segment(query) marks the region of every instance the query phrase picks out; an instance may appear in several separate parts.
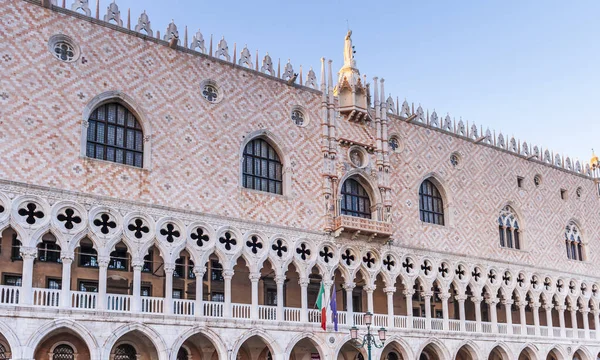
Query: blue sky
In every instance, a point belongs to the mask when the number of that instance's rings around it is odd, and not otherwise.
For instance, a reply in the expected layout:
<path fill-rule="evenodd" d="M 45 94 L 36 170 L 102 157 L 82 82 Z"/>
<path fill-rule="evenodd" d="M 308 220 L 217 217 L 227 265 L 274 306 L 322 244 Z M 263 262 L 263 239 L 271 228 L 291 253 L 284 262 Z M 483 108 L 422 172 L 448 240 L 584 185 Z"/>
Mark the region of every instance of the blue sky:
<path fill-rule="evenodd" d="M 313 67 L 319 77 L 320 57 L 333 59 L 334 72 L 339 69 L 343 60 L 343 44 L 347 19 L 352 29 L 358 67 L 370 79 L 375 76 L 386 78 L 386 92 L 444 115 L 467 120 L 572 157 L 588 161 L 593 147 L 600 151 L 600 133 L 597 129 L 600 75 L 600 0 L 559 1 L 553 0 L 511 0 L 493 1 L 471 0 L 380 0 L 375 2 L 330 0 L 207 1 L 189 0 L 152 1 L 116 0 L 123 14 L 131 7 L 133 26 L 144 9 L 149 14 L 153 29 L 164 33 L 167 25 L 173 18 L 182 35 L 185 24 L 189 29 L 189 39 L 200 28 L 207 40 L 213 33 L 216 42 L 224 35 L 233 51 L 233 42 L 237 43 L 239 52 L 246 43 L 254 56 L 257 48 L 261 58 L 267 50 L 275 61 L 280 57 L 283 64 L 290 58 L 295 69 Z M 101 11 L 103 15 L 109 0 L 101 0 Z"/>

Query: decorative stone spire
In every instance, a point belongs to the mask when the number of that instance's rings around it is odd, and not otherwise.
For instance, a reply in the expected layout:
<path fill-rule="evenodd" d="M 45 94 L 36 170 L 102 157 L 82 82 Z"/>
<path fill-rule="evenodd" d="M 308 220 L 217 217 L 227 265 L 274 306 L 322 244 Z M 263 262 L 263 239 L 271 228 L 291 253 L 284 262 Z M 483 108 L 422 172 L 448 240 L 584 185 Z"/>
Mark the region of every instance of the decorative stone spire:
<path fill-rule="evenodd" d="M 250 52 L 246 44 L 240 55 L 240 59 L 239 60 L 238 65 L 242 66 L 246 66 L 251 69 L 252 69 L 253 66 L 251 53 Z"/>
<path fill-rule="evenodd" d="M 231 61 L 229 53 L 229 49 L 226 41 L 223 36 L 222 38 L 218 44 L 218 49 L 213 56 L 217 58 L 224 57 L 227 61 Z"/>
<path fill-rule="evenodd" d="M 153 32 L 151 28 L 151 23 L 148 16 L 145 11 L 139 16 L 138 23 L 135 27 L 135 31 L 140 32 L 141 34 L 142 30 L 146 32 L 148 36 L 153 37 Z"/>
<path fill-rule="evenodd" d="M 71 10 L 77 12 L 78 10 L 82 10 L 89 18 L 91 15 L 91 10 L 89 7 L 89 0 L 75 0 L 71 6 Z"/>
<path fill-rule="evenodd" d="M 351 38 L 352 32 L 349 30 L 345 37 L 344 50 L 344 64 L 339 73 L 338 84 L 333 93 L 339 97 L 340 114 L 349 115 L 348 120 L 354 121 L 369 120 L 369 116 L 367 110 L 367 94 L 366 83 L 362 82 L 360 73 L 356 66 L 356 62 L 354 58 L 355 53 Z"/>
<path fill-rule="evenodd" d="M 122 26 L 123 26 L 123 20 L 122 22 L 120 11 L 117 4 L 114 1 L 108 6 L 106 15 L 104 17 L 104 21 L 106 22 L 115 21 L 117 25 Z"/>
<path fill-rule="evenodd" d="M 267 52 L 263 59 L 262 64 L 260 71 L 263 73 L 268 73 L 272 76 L 276 75 L 275 74 L 273 67 L 273 65 L 272 58 L 270 57 L 268 52 Z"/>
<path fill-rule="evenodd" d="M 198 31 L 194 36 L 191 43 L 190 48 L 191 50 L 195 50 L 197 49 L 202 53 L 206 54 L 205 41 L 202 34 L 200 30 L 198 30 Z"/>

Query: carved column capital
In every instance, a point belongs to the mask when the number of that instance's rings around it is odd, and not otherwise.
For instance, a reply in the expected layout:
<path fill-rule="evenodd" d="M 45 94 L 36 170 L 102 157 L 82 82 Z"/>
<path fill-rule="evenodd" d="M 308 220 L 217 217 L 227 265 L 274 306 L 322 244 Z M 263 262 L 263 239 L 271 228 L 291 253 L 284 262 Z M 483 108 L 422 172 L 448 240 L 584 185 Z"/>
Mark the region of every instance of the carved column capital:
<path fill-rule="evenodd" d="M 415 292 L 414 289 L 404 289 L 402 293 L 407 297 L 411 297 L 413 296 Z"/>
<path fill-rule="evenodd" d="M 206 267 L 204 266 L 194 266 L 193 271 L 196 278 L 197 279 L 201 279 L 204 275 L 206 272 Z"/>
<path fill-rule="evenodd" d="M 132 268 L 135 270 L 141 271 L 143 268 L 144 264 L 144 260 L 136 260 L 132 261 Z"/>
<path fill-rule="evenodd" d="M 356 284 L 354 283 L 344 283 L 343 286 L 346 291 L 352 291 L 356 286 Z"/>
<path fill-rule="evenodd" d="M 23 259 L 24 260 L 36 259 L 38 251 L 36 247 L 27 247 L 21 246 L 19 249 L 20 254 Z"/>
<path fill-rule="evenodd" d="M 480 304 L 482 302 L 483 298 L 479 296 L 473 296 L 469 299 L 475 304 Z"/>
<path fill-rule="evenodd" d="M 249 274 L 249 278 L 251 282 L 258 282 L 260 280 L 261 276 L 262 275 L 258 272 L 253 272 Z"/>
<path fill-rule="evenodd" d="M 396 287 L 390 286 L 391 287 L 386 287 L 383 289 L 386 294 L 393 293 L 397 292 L 396 291 Z"/>
<path fill-rule="evenodd" d="M 163 267 L 166 274 L 167 273 L 173 273 L 175 269 L 175 264 L 173 263 L 165 263 Z"/>
<path fill-rule="evenodd" d="M 97 260 L 98 266 L 101 268 L 107 268 L 110 262 L 110 257 L 106 256 L 99 256 Z"/>
<path fill-rule="evenodd" d="M 275 277 L 275 281 L 278 285 L 282 285 L 284 284 L 286 280 L 286 276 L 284 275 L 276 275 Z"/>
<path fill-rule="evenodd" d="M 234 271 L 231 269 L 226 269 L 228 270 L 223 270 L 222 274 L 224 278 L 224 279 L 231 280 L 234 274 Z"/>
<path fill-rule="evenodd" d="M 307 287 L 310 283 L 310 279 L 307 277 L 302 277 L 304 278 L 299 278 L 298 282 L 301 287 Z"/>

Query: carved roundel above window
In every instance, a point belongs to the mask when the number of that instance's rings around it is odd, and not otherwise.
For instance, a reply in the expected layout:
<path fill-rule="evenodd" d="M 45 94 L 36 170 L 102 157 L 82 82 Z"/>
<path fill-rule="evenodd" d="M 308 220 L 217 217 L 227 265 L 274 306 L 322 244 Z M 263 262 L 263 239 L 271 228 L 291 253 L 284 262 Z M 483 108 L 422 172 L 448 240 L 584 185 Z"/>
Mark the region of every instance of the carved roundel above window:
<path fill-rule="evenodd" d="M 355 167 L 359 168 L 363 168 L 367 166 L 369 161 L 368 155 L 365 149 L 359 146 L 352 146 L 348 152 L 348 158 L 351 164 Z"/>
<path fill-rule="evenodd" d="M 300 106 L 294 106 L 291 111 L 290 116 L 291 119 L 294 124 L 300 127 L 305 127 L 307 126 L 309 122 L 309 118 L 305 110 Z"/>
<path fill-rule="evenodd" d="M 209 79 L 204 81 L 200 84 L 200 88 L 202 97 L 207 101 L 214 104 L 219 103 L 223 98 L 223 92 L 220 86 L 218 86 L 216 82 Z"/>
<path fill-rule="evenodd" d="M 58 60 L 64 62 L 74 62 L 78 60 L 80 55 L 80 51 L 79 47 L 72 38 L 62 34 L 52 35 L 49 40 L 48 45 L 49 50 L 54 57 Z"/>

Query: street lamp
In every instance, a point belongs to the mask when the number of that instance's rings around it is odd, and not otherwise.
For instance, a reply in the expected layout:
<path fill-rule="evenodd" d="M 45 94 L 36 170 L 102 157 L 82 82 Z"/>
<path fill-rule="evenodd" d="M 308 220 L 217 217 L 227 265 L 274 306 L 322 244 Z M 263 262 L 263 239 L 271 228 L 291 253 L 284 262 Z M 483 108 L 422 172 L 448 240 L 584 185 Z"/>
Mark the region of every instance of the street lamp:
<path fill-rule="evenodd" d="M 362 341 L 359 340 L 358 329 L 355 325 L 350 330 L 351 339 L 354 341 L 356 346 L 360 348 L 367 347 L 368 355 L 368 359 L 366 360 L 371 360 L 371 352 L 372 346 L 379 348 L 383 348 L 386 338 L 386 329 L 382 327 L 377 331 L 379 340 L 379 343 L 372 332 L 371 334 L 371 329 L 373 314 L 369 312 L 364 314 L 363 319 L 364 323 L 367 327 L 367 334 L 363 337 Z"/>

